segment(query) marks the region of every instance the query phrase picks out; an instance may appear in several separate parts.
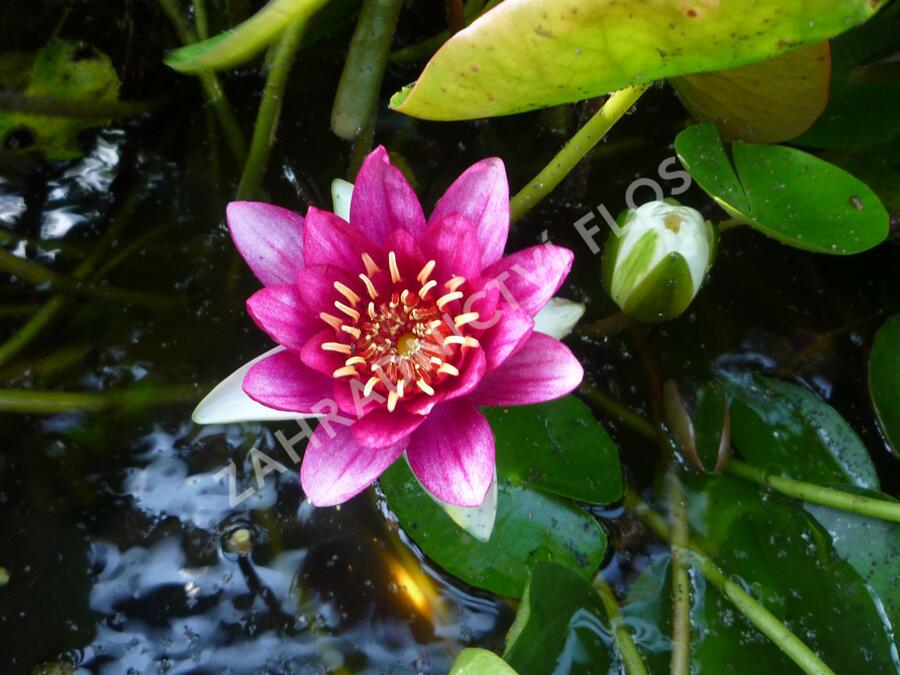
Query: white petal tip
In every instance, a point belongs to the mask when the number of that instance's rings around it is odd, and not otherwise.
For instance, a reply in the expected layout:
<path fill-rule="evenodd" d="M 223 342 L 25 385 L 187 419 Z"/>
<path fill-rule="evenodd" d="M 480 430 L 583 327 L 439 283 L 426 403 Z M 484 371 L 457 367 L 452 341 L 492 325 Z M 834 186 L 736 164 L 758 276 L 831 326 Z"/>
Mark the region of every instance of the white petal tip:
<path fill-rule="evenodd" d="M 584 304 L 557 297 L 553 297 L 535 316 L 535 325 L 534 330 L 551 336 L 557 339 L 562 339 L 572 331 L 584 314 L 586 309 Z"/>

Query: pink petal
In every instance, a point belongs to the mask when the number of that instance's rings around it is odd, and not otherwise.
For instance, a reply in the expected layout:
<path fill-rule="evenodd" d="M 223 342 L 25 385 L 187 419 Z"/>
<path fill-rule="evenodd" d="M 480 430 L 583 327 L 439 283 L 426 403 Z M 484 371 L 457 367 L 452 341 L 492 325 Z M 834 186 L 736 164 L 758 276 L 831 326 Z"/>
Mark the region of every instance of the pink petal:
<path fill-rule="evenodd" d="M 421 415 L 412 414 L 399 409 L 389 412 L 384 408 L 378 408 L 370 412 L 353 424 L 352 431 L 357 442 L 368 447 L 378 448 L 392 445 L 403 440 L 427 419 Z"/>
<path fill-rule="evenodd" d="M 576 388 L 583 378 L 582 366 L 568 348 L 556 339 L 541 333 L 532 333 L 525 344 L 499 367 L 485 377 L 471 397 L 478 405 L 495 406 L 532 404 L 562 397 Z"/>
<path fill-rule="evenodd" d="M 428 491 L 441 501 L 457 506 L 474 507 L 482 503 L 493 479 L 495 464 L 495 452 L 494 437 L 487 421 L 474 404 L 466 398 L 440 404 L 435 408 L 426 421 L 410 438 L 407 448 L 407 456 L 413 472 Z"/>
<path fill-rule="evenodd" d="M 304 413 L 315 413 L 314 406 L 330 399 L 332 387 L 330 378 L 312 370 L 302 363 L 297 353 L 285 350 L 271 355 L 253 365 L 243 380 L 243 389 L 246 394 L 259 403 L 274 409 Z"/>
<path fill-rule="evenodd" d="M 434 258 L 437 264 L 437 273 L 448 279 L 454 276 L 461 276 L 467 279 L 471 279 L 477 276 L 481 269 L 481 253 L 478 246 L 476 233 L 471 223 L 462 215 L 454 213 L 446 216 L 431 225 L 425 235 L 423 246 L 429 257 Z"/>
<path fill-rule="evenodd" d="M 421 248 L 417 242 L 417 238 L 404 229 L 396 229 L 386 240 L 386 251 L 395 251 L 399 270 L 403 278 L 409 282 L 416 278 L 426 260 Z"/>
<path fill-rule="evenodd" d="M 238 201 L 229 203 L 226 209 L 226 218 L 232 238 L 239 252 L 257 277 L 265 285 L 272 285 L 293 283 L 304 264 L 304 218 L 284 208 L 261 202 Z"/>
<path fill-rule="evenodd" d="M 487 373 L 499 366 L 518 349 L 522 346 L 529 337 L 535 326 L 535 322 L 529 314 L 520 308 L 514 307 L 503 307 L 501 313 L 499 322 L 492 328 L 486 331 L 479 339 L 482 349 L 485 353 L 487 361 Z"/>
<path fill-rule="evenodd" d="M 323 349 L 322 344 L 328 342 L 345 342 L 335 332 L 333 328 L 325 328 L 312 336 L 303 346 L 299 353 L 300 359 L 305 366 L 332 379 L 334 371 L 344 366 L 348 356 L 341 353 Z"/>
<path fill-rule="evenodd" d="M 307 213 L 304 237 L 304 252 L 306 265 L 333 265 L 355 275 L 363 269 L 361 255 L 365 252 L 370 253 L 377 249 L 359 230 L 332 213 L 310 207 Z"/>
<path fill-rule="evenodd" d="M 402 444 L 384 448 L 374 449 L 358 445 L 348 426 L 324 425 L 318 427 L 310 439 L 303 458 L 300 473 L 303 490 L 313 504 L 320 507 L 331 506 L 345 502 L 368 487 L 399 457 L 403 450 Z"/>
<path fill-rule="evenodd" d="M 474 227 L 481 254 L 481 263 L 483 268 L 501 258 L 506 243 L 509 226 L 509 196 L 507 178 L 503 162 L 498 158 L 490 158 L 481 161 L 468 168 L 448 189 L 437 204 L 429 220 L 429 225 L 438 222 L 453 213 L 462 214 Z"/>
<path fill-rule="evenodd" d="M 293 285 L 274 285 L 263 288 L 252 295 L 247 302 L 248 312 L 258 326 L 278 343 L 290 349 L 300 350 L 309 338 L 322 328 L 323 322 L 307 308 L 297 287 Z"/>
<path fill-rule="evenodd" d="M 363 292 L 362 286 L 357 276 L 343 269 L 330 265 L 310 265 L 299 273 L 296 282 L 301 301 L 318 322 L 318 328 L 326 327 L 325 322 L 319 317 L 319 313 L 324 311 L 330 314 L 344 318 L 340 311 L 336 309 L 334 302 L 338 300 L 346 302 L 345 298 L 336 290 L 335 281 L 341 282 L 356 292 Z"/>
<path fill-rule="evenodd" d="M 350 208 L 350 222 L 366 235 L 373 242 L 382 245 L 394 230 L 402 228 L 417 237 L 422 235 L 425 229 L 425 218 L 419 201 L 413 189 L 400 170 L 391 164 L 388 154 L 383 146 L 378 146 L 364 161 L 357 175 Z"/>
<path fill-rule="evenodd" d="M 574 258 L 572 251 L 550 244 L 543 244 L 524 249 L 502 259 L 481 272 L 483 276 L 493 278 L 500 287 L 502 296 L 508 304 L 519 307 L 533 316 L 547 303 L 560 287 L 568 275 Z"/>

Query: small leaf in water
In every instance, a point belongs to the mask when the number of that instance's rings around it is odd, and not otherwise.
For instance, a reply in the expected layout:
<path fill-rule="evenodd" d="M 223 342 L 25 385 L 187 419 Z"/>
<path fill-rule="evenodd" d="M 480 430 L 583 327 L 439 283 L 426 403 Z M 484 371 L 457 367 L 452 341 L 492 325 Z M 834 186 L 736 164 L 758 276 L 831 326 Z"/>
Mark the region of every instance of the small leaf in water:
<path fill-rule="evenodd" d="M 449 675 L 516 675 L 516 671 L 511 668 L 505 661 L 492 652 L 479 648 L 468 648 L 461 652 L 454 663 Z"/>
<path fill-rule="evenodd" d="M 889 318 L 877 332 L 870 354 L 868 376 L 870 395 L 882 430 L 895 455 L 900 456 L 900 313 Z"/>

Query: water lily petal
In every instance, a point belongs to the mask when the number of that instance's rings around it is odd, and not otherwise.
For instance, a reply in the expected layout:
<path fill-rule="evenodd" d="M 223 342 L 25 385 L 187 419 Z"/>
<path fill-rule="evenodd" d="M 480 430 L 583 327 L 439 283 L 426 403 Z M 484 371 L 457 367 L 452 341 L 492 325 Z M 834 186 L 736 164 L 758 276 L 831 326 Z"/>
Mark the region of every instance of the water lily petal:
<path fill-rule="evenodd" d="M 354 186 L 354 184 L 339 178 L 333 180 L 331 186 L 331 191 L 334 214 L 348 222 L 350 217 L 350 208 Z"/>
<path fill-rule="evenodd" d="M 265 285 L 293 283 L 304 264 L 304 218 L 288 210 L 274 205 L 261 202 L 238 201 L 229 203 L 226 209 L 226 218 L 232 238 L 238 250 L 258 279 Z"/>
<path fill-rule="evenodd" d="M 495 470 L 493 479 L 484 500 L 478 507 L 464 507 L 447 504 L 434 497 L 426 488 L 419 483 L 425 493 L 462 529 L 471 536 L 480 541 L 485 542 L 489 540 L 496 520 L 498 497 L 497 479 Z"/>
<path fill-rule="evenodd" d="M 220 383 L 198 404 L 192 415 L 192 420 L 198 424 L 219 424 L 254 421 L 275 421 L 295 419 L 301 417 L 316 417 L 316 415 L 278 410 L 265 406 L 250 398 L 243 390 L 243 379 L 254 364 L 275 353 L 282 351 L 283 347 L 279 346 L 253 359 L 239 368 Z"/>
<path fill-rule="evenodd" d="M 296 285 L 270 285 L 254 293 L 247 301 L 247 310 L 254 322 L 276 342 L 290 349 L 300 350 L 309 338 L 322 328 L 323 322 L 308 310 Z"/>
<path fill-rule="evenodd" d="M 324 401 L 330 400 L 333 387 L 331 378 L 323 375 L 306 366 L 301 360 L 297 352 L 284 350 L 272 354 L 252 365 L 243 381 L 243 389 L 248 396 L 265 406 L 281 410 L 303 413 L 312 413 Z"/>
<path fill-rule="evenodd" d="M 504 307 L 501 312 L 499 321 L 496 326 L 486 332 L 479 339 L 487 360 L 487 371 L 490 372 L 496 368 L 525 343 L 535 326 L 535 321 L 528 312 L 516 307 Z"/>
<path fill-rule="evenodd" d="M 344 367 L 347 355 L 321 348 L 324 343 L 338 341 L 335 331 L 330 328 L 325 328 L 312 336 L 303 346 L 299 353 L 300 359 L 305 366 L 332 379 L 333 373 L 338 369 Z"/>
<path fill-rule="evenodd" d="M 357 275 L 362 265 L 361 253 L 374 251 L 375 247 L 358 229 L 332 213 L 310 207 L 307 213 L 304 236 L 304 252 L 306 265 L 332 265 Z M 292 279 L 297 278 L 296 273 Z"/>
<path fill-rule="evenodd" d="M 586 308 L 584 304 L 558 297 L 554 297 L 542 308 L 534 318 L 534 330 L 551 336 L 560 340 L 570 333 L 584 314 Z"/>
<path fill-rule="evenodd" d="M 468 168 L 448 189 L 438 202 L 429 220 L 429 225 L 438 222 L 450 214 L 455 213 L 463 215 L 474 227 L 482 256 L 481 263 L 483 268 L 500 259 L 506 244 L 509 227 L 509 197 L 508 184 L 504 164 L 499 158 L 489 158 L 480 161 Z"/>
<path fill-rule="evenodd" d="M 494 436 L 486 419 L 469 398 L 462 398 L 440 404 L 429 415 L 426 422 L 413 433 L 407 445 L 407 455 L 413 472 L 425 488 L 434 496 L 447 504 L 465 507 L 477 507 L 483 503 L 494 476 L 495 466 L 495 453 Z"/>
<path fill-rule="evenodd" d="M 428 257 L 436 260 L 438 272 L 445 278 L 460 276 L 469 279 L 476 277 L 481 269 L 481 253 L 479 249 L 475 229 L 465 216 L 453 212 L 431 224 L 424 237 L 423 248 L 427 253 Z"/>
<path fill-rule="evenodd" d="M 395 229 L 402 228 L 418 238 L 424 233 L 426 224 L 422 209 L 414 190 L 400 170 L 391 163 L 387 152 L 382 145 L 367 156 L 357 175 L 350 207 L 350 222 L 367 235 L 369 239 L 381 246 Z"/>
<path fill-rule="evenodd" d="M 543 307 L 560 287 L 568 275 L 574 258 L 571 250 L 547 243 L 524 249 L 502 259 L 482 272 L 483 276 L 494 278 L 500 286 L 502 295 L 508 304 L 520 307 L 533 316 Z"/>
<path fill-rule="evenodd" d="M 318 427 L 310 439 L 303 458 L 300 473 L 303 490 L 311 502 L 318 507 L 331 506 L 345 502 L 369 486 L 399 457 L 403 450 L 402 444 L 376 449 L 369 448 L 357 443 L 349 427 L 323 424 Z"/>
<path fill-rule="evenodd" d="M 370 412 L 353 424 L 352 431 L 357 442 L 368 447 L 377 448 L 389 446 L 404 440 L 426 420 L 425 416 L 413 414 L 400 409 L 389 412 L 384 408 L 378 408 Z"/>
<path fill-rule="evenodd" d="M 471 396 L 477 404 L 487 406 L 522 405 L 542 402 L 562 397 L 576 388 L 583 378 L 583 368 L 568 348 L 556 339 L 542 333 L 534 332 L 525 344 L 499 367 L 484 378 L 478 388 Z"/>

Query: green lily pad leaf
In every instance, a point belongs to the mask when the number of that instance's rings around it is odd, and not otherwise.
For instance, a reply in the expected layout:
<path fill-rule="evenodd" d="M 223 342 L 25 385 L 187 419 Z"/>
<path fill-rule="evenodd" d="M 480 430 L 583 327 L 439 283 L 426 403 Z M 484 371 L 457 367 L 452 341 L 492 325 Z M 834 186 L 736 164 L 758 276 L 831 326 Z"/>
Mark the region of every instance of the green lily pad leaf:
<path fill-rule="evenodd" d="M 623 486 L 617 446 L 586 405 L 573 395 L 538 405 L 486 409 L 485 413 L 495 434 L 498 472 L 511 483 L 593 504 L 607 504 L 621 499 Z"/>
<path fill-rule="evenodd" d="M 554 560 L 586 577 L 592 574 L 602 561 L 607 542 L 605 531 L 592 516 L 568 502 L 523 486 L 512 485 L 499 470 L 498 505 L 495 525 L 488 541 L 482 542 L 461 530 L 446 512 L 423 490 L 405 462 L 397 461 L 381 476 L 380 483 L 389 507 L 411 538 L 442 568 L 470 584 L 508 597 L 521 597 L 531 569 L 538 560 Z"/>
<path fill-rule="evenodd" d="M 106 54 L 81 42 L 58 39 L 52 39 L 31 58 L 26 55 L 12 53 L 4 55 L 0 68 L 0 87 L 20 90 L 26 99 L 80 102 L 86 101 L 111 103 L 117 101 L 120 83 L 116 70 Z M 102 118 L 54 116 L 0 111 L 0 139 L 4 142 L 11 133 L 23 131 L 33 140 L 27 149 L 41 151 L 51 160 L 72 158 L 82 155 L 77 143 L 78 135 L 86 129 L 105 125 L 111 120 Z"/>
<path fill-rule="evenodd" d="M 800 480 L 820 484 L 839 483 L 875 490 L 879 489 L 879 480 L 868 452 L 859 437 L 839 413 L 817 396 L 797 385 L 766 377 L 757 376 L 733 379 L 730 388 L 732 398 L 730 408 L 732 444 L 750 464 Z"/>
<path fill-rule="evenodd" d="M 390 106 L 408 115 L 433 120 L 461 120 L 511 114 L 581 100 L 633 85 L 692 73 L 728 69 L 771 58 L 803 44 L 818 42 L 839 34 L 870 17 L 884 3 L 877 0 L 815 0 L 811 2 L 781 2 L 777 0 L 660 0 L 650 7 L 642 0 L 528 0 L 502 3 L 448 40 L 429 62 L 417 82 L 394 95 Z"/>
<path fill-rule="evenodd" d="M 897 578 L 900 567 L 900 524 L 813 504 L 806 503 L 805 509 L 812 514 L 831 536 L 837 555 L 853 567 L 884 605 L 885 611 L 896 628 L 900 628 L 900 585 Z M 834 487 L 861 495 L 888 501 L 897 501 L 884 493 L 845 486 Z"/>
<path fill-rule="evenodd" d="M 867 23 L 841 36 L 832 42 L 833 72 L 828 105 L 824 113 L 808 131 L 796 139 L 797 144 L 823 148 L 849 148 L 888 139 L 900 131 L 900 82 L 896 80 L 897 66 L 896 60 L 900 47 L 900 6 L 895 2 Z"/>
<path fill-rule="evenodd" d="M 881 243 L 888 235 L 889 216 L 879 199 L 869 187 L 845 171 L 817 157 L 793 148 L 735 142 L 732 147 L 734 167 L 730 162 L 716 130 L 710 123 L 689 127 L 676 136 L 675 147 L 681 161 L 701 187 L 735 218 L 776 239 L 797 248 L 820 253 L 847 255 L 863 252 Z"/>
<path fill-rule="evenodd" d="M 834 150 L 823 153 L 822 157 L 852 174 L 867 184 L 879 197 L 890 213 L 900 212 L 900 137 L 891 140 L 871 145 L 851 148 L 844 150 Z"/>
<path fill-rule="evenodd" d="M 467 648 L 460 653 L 448 675 L 517 675 L 515 670 L 494 653 L 484 649 L 476 648 Z"/>
<path fill-rule="evenodd" d="M 870 353 L 868 377 L 870 394 L 881 427 L 895 454 L 900 455 L 900 313 L 889 318 L 882 326 L 877 333 Z"/>
<path fill-rule="evenodd" d="M 165 64 L 179 72 L 196 74 L 205 70 L 220 70 L 238 66 L 251 59 L 276 40 L 288 24 L 297 21 L 308 22 L 329 0 L 272 0 L 251 17 L 234 28 L 199 42 L 172 51 L 164 60 Z"/>
<path fill-rule="evenodd" d="M 504 659 L 522 675 L 574 674 L 606 673 L 611 666 L 612 635 L 601 599 L 589 582 L 569 569 L 556 563 L 543 561 L 536 564 L 514 623 L 508 635 Z"/>
<path fill-rule="evenodd" d="M 670 81 L 684 104 L 694 117 L 714 123 L 724 139 L 730 141 L 738 139 L 760 143 L 776 143 L 794 138 L 809 128 L 827 107 L 831 65 L 828 42 L 820 42 L 803 46 L 767 60 L 732 69 L 693 74 L 675 78 Z"/>

